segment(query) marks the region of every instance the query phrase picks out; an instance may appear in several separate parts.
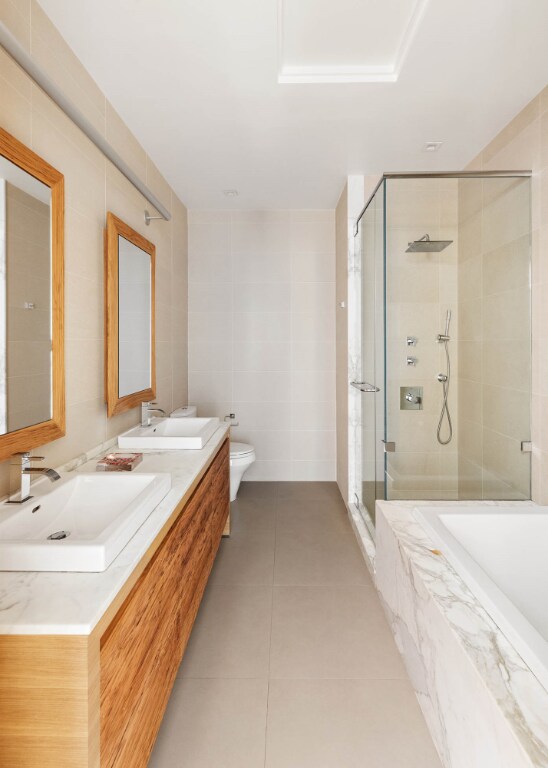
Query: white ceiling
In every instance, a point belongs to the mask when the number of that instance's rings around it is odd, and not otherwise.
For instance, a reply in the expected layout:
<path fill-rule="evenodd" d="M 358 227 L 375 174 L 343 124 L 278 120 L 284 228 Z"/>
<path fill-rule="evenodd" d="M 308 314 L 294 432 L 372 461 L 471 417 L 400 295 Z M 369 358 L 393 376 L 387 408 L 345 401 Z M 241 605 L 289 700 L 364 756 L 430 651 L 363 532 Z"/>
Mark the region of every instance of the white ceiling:
<path fill-rule="evenodd" d="M 285 0 L 281 6 L 274 0 L 105 0 L 40 0 L 42 6 L 182 199 L 191 208 L 333 208 L 348 174 L 387 171 L 461 169 L 548 81 L 548 2 L 541 0 L 432 0 L 421 6 L 420 0 Z M 395 82 L 300 84 L 280 84 L 278 78 L 285 67 L 304 67 L 322 71 L 383 68 L 394 72 Z M 423 152 L 427 141 L 445 142 L 437 153 Z M 225 198 L 222 189 L 239 189 L 238 198 Z M 285 23 L 278 40 L 279 15 Z"/>
<path fill-rule="evenodd" d="M 315 0 L 278 0 L 278 46 L 279 82 L 394 82 L 397 78 L 429 0 L 339 0 L 335 3 Z"/>

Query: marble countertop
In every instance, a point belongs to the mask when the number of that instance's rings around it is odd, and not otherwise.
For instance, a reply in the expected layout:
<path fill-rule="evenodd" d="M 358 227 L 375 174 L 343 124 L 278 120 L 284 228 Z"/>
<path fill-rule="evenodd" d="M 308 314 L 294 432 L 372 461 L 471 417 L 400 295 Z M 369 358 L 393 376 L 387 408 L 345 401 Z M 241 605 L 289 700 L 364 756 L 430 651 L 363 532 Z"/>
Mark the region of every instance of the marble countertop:
<path fill-rule="evenodd" d="M 534 766 L 548 767 L 548 693 L 540 683 L 496 624 L 478 599 L 469 589 L 447 560 L 439 555 L 427 533 L 412 513 L 415 506 L 478 507 L 515 506 L 519 508 L 532 505 L 532 502 L 498 502 L 494 501 L 472 502 L 439 502 L 394 501 L 390 502 L 377 502 L 378 515 L 382 516 L 396 537 L 400 553 L 404 555 L 412 584 L 418 578 L 430 595 L 476 669 L 479 676 L 496 701 L 519 742 Z M 385 571 L 390 573 L 394 570 L 392 563 L 385 563 Z M 409 602 L 417 598 L 409 593 Z"/>
<path fill-rule="evenodd" d="M 143 462 L 133 471 L 147 473 L 166 472 L 171 474 L 173 487 L 142 525 L 106 571 L 98 573 L 36 572 L 0 572 L 0 634 L 90 634 L 111 604 L 202 469 L 216 452 L 228 433 L 229 426 L 222 423 L 202 450 L 157 451 L 143 451 Z M 96 460 L 115 444 L 115 440 L 100 446 L 59 469 L 60 475 L 69 472 L 94 472 Z"/>

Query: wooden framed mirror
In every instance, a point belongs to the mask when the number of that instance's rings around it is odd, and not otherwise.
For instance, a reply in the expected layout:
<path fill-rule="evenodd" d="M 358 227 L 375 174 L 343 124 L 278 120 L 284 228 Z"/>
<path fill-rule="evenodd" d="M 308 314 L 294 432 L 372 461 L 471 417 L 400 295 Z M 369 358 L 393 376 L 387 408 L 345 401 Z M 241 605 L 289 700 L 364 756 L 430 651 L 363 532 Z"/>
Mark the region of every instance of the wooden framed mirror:
<path fill-rule="evenodd" d="M 107 410 L 109 418 L 155 398 L 156 383 L 155 352 L 155 246 L 109 211 L 105 236 L 105 373 Z"/>
<path fill-rule="evenodd" d="M 64 301 L 64 178 L 62 174 L 4 130 L 0 129 L 0 449 L 0 461 L 65 435 Z"/>

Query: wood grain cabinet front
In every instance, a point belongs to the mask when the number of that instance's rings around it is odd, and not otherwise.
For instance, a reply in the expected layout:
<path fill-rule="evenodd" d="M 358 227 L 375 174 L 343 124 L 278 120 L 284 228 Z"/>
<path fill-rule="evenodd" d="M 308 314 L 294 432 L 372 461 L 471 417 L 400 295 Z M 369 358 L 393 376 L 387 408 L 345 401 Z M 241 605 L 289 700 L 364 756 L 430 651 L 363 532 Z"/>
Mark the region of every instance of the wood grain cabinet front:
<path fill-rule="evenodd" d="M 105 616 L 90 636 L 0 636 L 0 768 L 146 768 L 182 657 L 184 653 L 229 513 L 229 443 L 226 439 L 190 497 L 184 500 L 173 514 L 169 530 L 160 535 L 136 570 L 139 574 L 118 599 L 112 618 Z"/>
<path fill-rule="evenodd" d="M 101 768 L 138 768 L 147 764 L 196 615 L 221 537 L 228 511 L 228 443 L 225 443 L 198 487 L 101 640 Z"/>

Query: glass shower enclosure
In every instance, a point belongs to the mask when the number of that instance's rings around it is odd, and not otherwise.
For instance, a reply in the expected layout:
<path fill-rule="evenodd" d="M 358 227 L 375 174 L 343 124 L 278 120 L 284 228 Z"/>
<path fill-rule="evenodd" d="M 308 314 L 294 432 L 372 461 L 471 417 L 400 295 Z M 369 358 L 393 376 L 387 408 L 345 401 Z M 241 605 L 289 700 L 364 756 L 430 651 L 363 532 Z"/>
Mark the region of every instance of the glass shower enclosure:
<path fill-rule="evenodd" d="M 355 376 L 352 386 L 354 401 L 354 463 L 351 482 L 353 498 L 369 528 L 373 528 L 376 499 L 460 500 L 465 499 L 521 500 L 530 498 L 531 476 L 531 180 L 528 172 L 467 174 L 385 174 L 358 220 L 355 237 L 357 318 L 353 351 Z"/>

